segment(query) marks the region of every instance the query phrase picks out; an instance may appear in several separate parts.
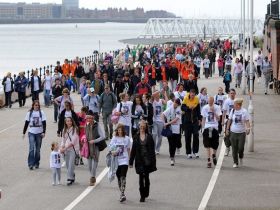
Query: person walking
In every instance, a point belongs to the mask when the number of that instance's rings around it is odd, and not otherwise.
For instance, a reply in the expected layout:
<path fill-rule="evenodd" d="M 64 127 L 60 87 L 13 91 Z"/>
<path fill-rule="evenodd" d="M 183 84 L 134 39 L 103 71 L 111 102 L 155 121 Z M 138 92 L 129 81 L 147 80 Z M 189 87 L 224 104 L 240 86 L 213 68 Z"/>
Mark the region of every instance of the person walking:
<path fill-rule="evenodd" d="M 221 87 L 218 88 L 218 92 L 214 97 L 214 103 L 220 107 L 220 108 L 222 112 L 223 106 L 223 105 L 225 101 L 227 98 L 223 91 L 223 88 Z M 219 135 L 221 135 L 223 129 L 222 120 L 222 114 L 220 117 L 218 128 Z"/>
<path fill-rule="evenodd" d="M 129 165 L 132 169 L 133 165 L 135 159 L 135 168 L 136 172 L 139 176 L 139 184 L 140 198 L 140 202 L 145 202 L 145 199 L 149 197 L 150 187 L 150 183 L 149 174 L 157 170 L 156 165 L 155 145 L 152 137 L 150 134 L 149 135 L 147 122 L 142 120 L 139 126 L 139 130 L 138 134 L 134 137 L 131 152 L 130 154 Z"/>
<path fill-rule="evenodd" d="M 4 78 L 2 82 L 3 88 L 4 86 L 5 98 L 5 107 L 8 108 L 8 107 L 11 108 L 12 106 L 12 94 L 14 91 L 14 82 L 11 76 L 11 74 L 9 71 L 6 76 Z"/>
<path fill-rule="evenodd" d="M 210 68 L 209 70 L 210 66 L 210 61 L 207 54 L 206 56 L 205 54 L 205 59 L 203 61 L 203 66 L 204 70 L 205 78 L 208 79 L 210 75 Z"/>
<path fill-rule="evenodd" d="M 132 107 L 132 114 L 131 116 L 132 120 L 131 125 L 132 123 L 132 128 L 131 133 L 132 131 L 132 138 L 139 130 L 139 124 L 140 120 L 148 118 L 147 117 L 147 110 L 145 105 L 144 104 L 140 95 L 136 95 L 134 98 L 133 104 Z"/>
<path fill-rule="evenodd" d="M 250 128 L 249 115 L 248 111 L 244 108 L 242 108 L 243 99 L 237 97 L 234 101 L 234 109 L 232 109 L 229 115 L 229 123 L 227 123 L 226 135 L 231 137 L 230 138 L 230 139 L 232 147 L 233 164 L 233 168 L 238 168 L 239 164 L 241 166 L 243 165 L 244 149 L 244 148 L 246 137 L 250 132 Z"/>
<path fill-rule="evenodd" d="M 225 101 L 223 105 L 222 112 L 223 110 L 222 125 L 225 125 L 225 130 L 229 121 L 228 122 L 228 118 L 231 111 L 234 107 L 234 101 L 236 94 L 236 93 L 235 89 L 231 89 L 228 97 Z M 228 156 L 230 151 L 230 148 L 231 144 L 229 136 L 225 135 L 224 140 L 226 147 L 225 157 L 226 156 Z"/>
<path fill-rule="evenodd" d="M 265 95 L 267 95 L 269 83 L 271 79 L 272 66 L 270 62 L 269 60 L 268 62 L 268 58 L 267 55 L 263 61 L 261 69 L 261 72 L 263 76 L 264 90 Z"/>
<path fill-rule="evenodd" d="M 62 96 L 63 88 L 61 84 L 61 82 L 59 78 L 56 78 L 55 80 L 55 84 L 52 88 L 52 90 L 53 98 L 55 99 L 59 97 Z M 55 102 L 55 100 L 54 101 L 54 123 L 58 123 L 57 122 L 59 115 L 60 111 L 59 113 L 59 104 Z"/>
<path fill-rule="evenodd" d="M 110 139 L 112 138 L 113 130 L 113 125 L 111 119 L 113 109 L 115 108 L 117 104 L 117 100 L 115 95 L 114 94 L 110 89 L 110 87 L 107 83 L 105 86 L 105 90 L 100 97 L 99 101 L 100 107 L 102 114 L 104 128 L 105 134 L 106 139 Z M 109 130 L 108 128 L 109 126 Z"/>
<path fill-rule="evenodd" d="M 51 98 L 52 82 L 52 75 L 51 77 L 50 72 L 47 68 L 46 73 L 43 83 L 44 95 L 44 101 L 45 107 L 49 107 L 51 104 Z"/>
<path fill-rule="evenodd" d="M 75 122 L 72 117 L 66 117 L 65 121 L 64 122 L 64 127 L 62 133 L 62 140 L 60 152 L 65 155 L 65 160 L 67 172 L 67 186 L 68 186 L 72 185 L 75 181 L 75 171 L 74 173 L 75 167 L 75 159 L 79 152 L 79 134 L 78 136 L 79 131 L 77 126 Z"/>
<path fill-rule="evenodd" d="M 216 154 L 219 144 L 219 140 L 218 123 L 222 114 L 220 106 L 214 104 L 214 97 L 209 97 L 209 103 L 205 106 L 203 108 L 201 114 L 202 112 L 202 121 L 203 139 L 203 143 L 207 153 L 207 167 L 210 168 L 212 167 L 211 160 L 211 153 L 212 155 L 212 160 L 214 165 L 218 164 L 217 163 Z"/>
<path fill-rule="evenodd" d="M 250 92 L 250 76 L 251 72 L 250 68 L 250 64 L 249 64 L 248 64 L 245 71 L 247 73 L 245 74 L 247 79 L 248 92 Z M 253 64 L 253 72 L 252 70 L 253 74 L 253 81 L 252 92 L 254 92 L 254 88 L 255 78 L 257 74 L 257 70 L 254 63 Z M 247 62 L 249 63 L 249 61 Z"/>
<path fill-rule="evenodd" d="M 199 94 L 197 95 L 199 99 L 200 109 L 201 111 L 203 107 L 208 104 L 208 98 L 207 89 L 206 87 L 202 87 Z"/>
<path fill-rule="evenodd" d="M 129 100 L 129 95 L 126 93 L 122 93 L 121 95 L 120 93 L 120 98 L 121 102 L 117 104 L 116 110 L 118 111 L 114 114 L 118 116 L 119 116 L 119 121 L 117 122 L 123 125 L 124 125 L 125 132 L 127 136 L 130 136 L 131 125 L 132 119 L 131 117 L 132 113 L 131 114 L 133 102 Z"/>
<path fill-rule="evenodd" d="M 171 127 L 172 135 L 168 137 L 169 149 L 169 153 L 171 162 L 171 166 L 174 166 L 175 162 L 175 155 L 176 149 L 180 149 L 182 145 L 181 140 L 181 136 L 180 127 L 182 119 L 181 118 L 181 101 L 180 99 L 176 99 L 171 107 L 170 107 L 163 112 L 162 115 L 164 123 L 164 127 L 170 126 Z"/>
<path fill-rule="evenodd" d="M 70 102 L 71 106 L 71 110 L 72 108 L 74 111 L 74 107 L 73 100 L 70 95 L 70 91 L 66 88 L 64 88 L 62 92 L 62 95 L 54 99 L 54 101 L 59 107 L 59 114 L 61 114 L 61 113 L 65 108 L 65 101 L 66 101 Z"/>
<path fill-rule="evenodd" d="M 88 165 L 91 178 L 90 179 L 90 186 L 94 186 L 96 182 L 96 175 L 99 159 L 100 152 L 97 143 L 105 139 L 105 135 L 100 125 L 94 119 L 95 116 L 92 111 L 89 111 L 87 115 L 86 135 L 86 137 L 88 145 Z"/>
<path fill-rule="evenodd" d="M 162 134 L 161 134 L 163 129 L 164 123 L 162 120 L 161 116 L 163 111 L 163 105 L 165 105 L 168 100 L 168 98 L 165 91 L 165 101 L 164 99 L 160 99 L 160 93 L 161 92 L 157 91 L 153 94 L 154 101 L 153 102 L 153 112 L 154 110 L 153 119 L 153 128 L 152 132 L 153 134 L 153 138 L 155 142 L 155 146 L 156 154 L 159 154 L 162 141 Z"/>
<path fill-rule="evenodd" d="M 235 88 L 240 88 L 242 76 L 243 66 L 239 59 L 240 58 L 236 58 L 235 65 L 234 63 L 234 68 L 235 84 Z"/>
<path fill-rule="evenodd" d="M 32 101 L 34 102 L 35 100 L 39 100 L 39 93 L 41 89 L 41 79 L 38 75 L 38 71 L 37 68 L 34 72 L 33 70 L 33 75 L 32 75 L 30 83 L 31 87 Z"/>
<path fill-rule="evenodd" d="M 94 113 L 95 117 L 95 121 L 99 122 L 100 103 L 99 102 L 100 97 L 97 93 L 93 87 L 91 87 L 89 92 L 83 99 L 86 105 L 87 103 L 89 110 L 90 110 Z"/>
<path fill-rule="evenodd" d="M 259 83 L 259 78 L 261 78 L 262 74 L 261 68 L 262 68 L 264 57 L 261 50 L 259 50 L 258 53 L 255 58 L 256 65 L 257 67 L 258 81 Z"/>
<path fill-rule="evenodd" d="M 146 122 L 147 120 L 148 132 L 150 134 L 152 134 L 153 122 L 153 114 L 154 116 L 153 106 L 151 98 L 151 95 L 147 93 L 142 96 L 142 100 L 146 108 L 147 115 Z"/>
<path fill-rule="evenodd" d="M 26 100 L 26 88 L 28 84 L 28 80 L 27 79 L 24 75 L 24 72 L 20 72 L 18 76 L 15 81 L 15 90 L 18 94 L 18 97 L 19 107 L 21 107 L 25 106 Z"/>
<path fill-rule="evenodd" d="M 230 84 L 232 81 L 232 76 L 229 68 L 227 67 L 225 72 L 223 76 L 223 82 L 225 85 L 225 92 L 228 93 L 230 92 Z"/>
<path fill-rule="evenodd" d="M 59 146 L 58 142 L 53 142 L 51 145 L 51 151 L 52 151 L 50 155 L 50 167 L 52 170 L 52 177 L 53 179 L 52 184 L 53 186 L 58 185 L 60 185 L 61 177 L 61 155 L 59 150 Z"/>
<path fill-rule="evenodd" d="M 40 104 L 39 101 L 35 101 L 32 103 L 32 107 L 27 113 L 25 118 L 25 122 L 23 132 L 23 138 L 24 138 L 28 127 L 29 148 L 28 161 L 28 166 L 30 170 L 34 170 L 33 169 L 34 166 L 37 170 L 39 168 L 40 162 L 40 152 L 41 148 L 42 140 L 45 136 L 46 130 L 46 117 L 44 113 L 40 108 Z"/>
<path fill-rule="evenodd" d="M 125 193 L 126 183 L 126 177 L 128 169 L 130 150 L 131 146 L 130 139 L 126 134 L 125 130 L 124 125 L 120 124 L 118 124 L 115 135 L 113 137 L 109 145 L 109 149 L 111 154 L 118 157 L 118 167 L 116 173 L 116 175 L 118 179 L 118 184 L 120 192 L 121 192 L 120 197 L 120 202 L 124 202 L 126 199 Z"/>
<path fill-rule="evenodd" d="M 194 154 L 195 158 L 199 158 L 199 127 L 201 124 L 201 119 L 200 108 L 199 99 L 195 94 L 195 90 L 192 89 L 185 97 L 182 103 L 181 110 L 182 108 L 183 118 L 182 123 L 184 131 L 185 131 L 185 145 L 187 158 L 190 159 L 192 158 L 192 153 Z M 193 143 L 191 148 L 192 135 L 193 137 Z"/>

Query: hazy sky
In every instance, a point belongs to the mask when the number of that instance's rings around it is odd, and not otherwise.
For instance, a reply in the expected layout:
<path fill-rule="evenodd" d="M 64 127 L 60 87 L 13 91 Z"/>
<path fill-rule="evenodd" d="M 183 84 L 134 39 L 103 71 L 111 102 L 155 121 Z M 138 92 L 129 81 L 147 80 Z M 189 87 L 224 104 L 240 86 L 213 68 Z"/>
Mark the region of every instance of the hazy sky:
<path fill-rule="evenodd" d="M 146 10 L 150 10 L 161 9 L 169 11 L 175 13 L 176 15 L 188 18 L 207 18 L 211 17 L 220 18 L 226 17 L 235 18 L 239 18 L 240 14 L 241 0 L 80 0 L 80 7 L 88 8 L 92 8 L 105 9 L 109 7 L 126 7 L 129 9 L 133 9 L 137 7 L 142 7 Z M 270 3 L 270 0 L 254 0 L 254 5 L 255 17 L 264 19 L 266 11 L 267 4 Z M 0 0 L 0 2 L 25 2 L 29 3 L 33 2 L 48 3 L 61 3 L 63 0 Z M 247 5 L 248 0 L 245 0 Z"/>

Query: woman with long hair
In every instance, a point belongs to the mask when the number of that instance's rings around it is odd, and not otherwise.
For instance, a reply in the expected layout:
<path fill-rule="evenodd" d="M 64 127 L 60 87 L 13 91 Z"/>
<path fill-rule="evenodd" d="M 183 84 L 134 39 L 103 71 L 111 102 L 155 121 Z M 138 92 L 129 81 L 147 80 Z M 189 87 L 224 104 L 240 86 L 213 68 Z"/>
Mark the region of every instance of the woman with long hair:
<path fill-rule="evenodd" d="M 121 193 L 120 198 L 120 202 L 122 202 L 126 200 L 125 192 L 126 182 L 126 177 L 128 169 L 130 150 L 131 145 L 129 137 L 126 134 L 124 125 L 120 124 L 119 123 L 116 129 L 115 134 L 112 139 L 109 145 L 110 151 L 113 156 L 117 156 L 118 158 L 118 167 L 116 173 L 116 175 L 118 179 L 118 183 L 119 189 Z"/>
<path fill-rule="evenodd" d="M 147 116 L 147 110 L 145 104 L 144 104 L 140 95 L 136 95 L 133 102 L 132 109 L 132 116 L 131 114 L 132 120 L 132 136 L 134 136 L 137 132 L 139 129 L 139 124 L 140 120 L 146 118 Z"/>
<path fill-rule="evenodd" d="M 29 141 L 29 145 L 28 166 L 30 170 L 33 170 L 33 167 L 38 168 L 39 168 L 40 160 L 40 151 L 42 142 L 42 138 L 46 137 L 45 136 L 46 128 L 46 117 L 44 113 L 40 108 L 40 104 L 39 101 L 34 101 L 30 110 L 26 115 L 25 119 L 25 123 L 23 131 L 23 138 L 29 126 L 28 133 Z"/>
<path fill-rule="evenodd" d="M 65 160 L 67 172 L 67 186 L 72 185 L 75 181 L 75 172 L 74 174 L 75 166 L 75 158 L 79 151 L 79 134 L 78 136 L 79 131 L 77 126 L 74 120 L 70 117 L 66 117 L 64 123 L 64 128 L 62 134 L 62 140 L 61 147 L 60 151 L 65 155 Z"/>
<path fill-rule="evenodd" d="M 136 172 L 139 176 L 139 180 L 140 202 L 145 202 L 145 199 L 149 196 L 150 186 L 149 174 L 157 170 L 156 165 L 155 145 L 152 137 L 148 132 L 148 125 L 146 121 L 142 120 L 140 123 L 139 128 L 140 129 L 138 133 L 134 138 L 130 156 L 129 165 L 132 169 L 134 160 L 135 160 L 135 168 Z"/>

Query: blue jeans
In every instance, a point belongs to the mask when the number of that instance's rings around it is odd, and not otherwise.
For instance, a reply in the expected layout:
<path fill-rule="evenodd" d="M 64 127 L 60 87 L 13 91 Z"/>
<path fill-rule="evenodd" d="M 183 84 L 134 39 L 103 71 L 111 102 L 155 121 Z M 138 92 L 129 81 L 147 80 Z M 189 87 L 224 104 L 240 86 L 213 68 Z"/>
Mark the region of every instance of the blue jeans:
<path fill-rule="evenodd" d="M 28 162 L 28 166 L 31 167 L 35 166 L 39 166 L 40 162 L 40 152 L 42 141 L 42 137 L 40 132 L 40 134 L 36 134 L 28 133 L 29 139 L 29 149 Z"/>
<path fill-rule="evenodd" d="M 44 100 L 45 106 L 50 106 L 50 90 L 46 90 L 45 88 L 44 93 Z"/>

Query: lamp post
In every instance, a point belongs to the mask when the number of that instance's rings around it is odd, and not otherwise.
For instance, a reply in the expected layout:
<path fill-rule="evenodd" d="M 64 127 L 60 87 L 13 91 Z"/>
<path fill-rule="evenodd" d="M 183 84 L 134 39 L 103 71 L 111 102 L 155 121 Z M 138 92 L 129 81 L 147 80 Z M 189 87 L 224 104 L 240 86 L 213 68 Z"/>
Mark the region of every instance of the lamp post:
<path fill-rule="evenodd" d="M 246 93 L 246 80 L 245 63 L 245 23 L 246 25 L 245 20 L 245 0 L 241 0 L 243 5 L 242 8 L 242 19 L 243 25 L 242 23 L 243 31 L 242 29 L 243 36 L 242 34 L 243 38 L 243 63 L 242 80 L 242 85 L 241 83 L 242 90 L 242 94 L 245 95 Z"/>
<path fill-rule="evenodd" d="M 253 14 L 253 0 L 250 0 L 250 14 L 251 18 L 250 23 L 250 97 L 248 110 L 250 118 L 249 119 L 251 127 L 251 129 L 250 133 L 248 137 L 248 150 L 249 152 L 253 152 L 254 150 L 254 116 L 253 97 L 253 73 L 254 75 L 253 66 L 253 27 L 254 23 Z"/>

